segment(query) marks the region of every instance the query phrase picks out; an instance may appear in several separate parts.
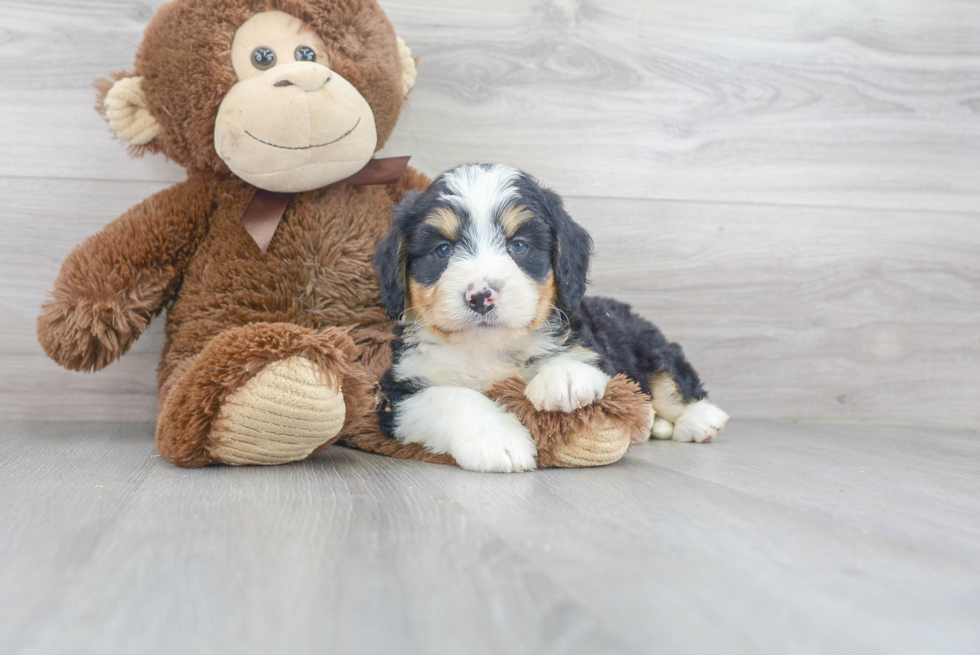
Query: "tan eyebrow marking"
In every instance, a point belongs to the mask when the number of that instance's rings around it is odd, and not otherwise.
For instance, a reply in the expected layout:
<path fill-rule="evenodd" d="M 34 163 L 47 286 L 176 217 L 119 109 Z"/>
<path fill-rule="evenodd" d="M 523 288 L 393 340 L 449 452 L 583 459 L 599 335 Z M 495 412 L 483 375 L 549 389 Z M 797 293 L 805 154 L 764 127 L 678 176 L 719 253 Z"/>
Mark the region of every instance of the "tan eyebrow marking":
<path fill-rule="evenodd" d="M 446 207 L 436 208 L 425 220 L 423 224 L 435 227 L 444 236 L 448 239 L 455 241 L 458 237 L 460 228 L 460 220 L 456 213 Z"/>
<path fill-rule="evenodd" d="M 535 330 L 541 326 L 547 319 L 550 315 L 557 299 L 557 289 L 555 277 L 553 271 L 549 271 L 548 276 L 544 283 L 536 285 L 538 294 L 537 311 L 530 325 L 530 330 Z"/>
<path fill-rule="evenodd" d="M 510 206 L 500 215 L 500 222 L 508 239 L 513 237 L 522 224 L 533 218 L 534 214 L 528 209 L 522 206 Z"/>

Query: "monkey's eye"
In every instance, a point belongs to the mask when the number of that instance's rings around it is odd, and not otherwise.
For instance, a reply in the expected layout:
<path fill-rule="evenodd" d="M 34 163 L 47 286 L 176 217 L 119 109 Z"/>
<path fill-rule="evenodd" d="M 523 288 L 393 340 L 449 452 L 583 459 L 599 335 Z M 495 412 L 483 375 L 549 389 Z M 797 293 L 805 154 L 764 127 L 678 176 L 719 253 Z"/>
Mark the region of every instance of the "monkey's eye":
<path fill-rule="evenodd" d="M 437 247 L 434 252 L 438 257 L 443 258 L 447 258 L 452 255 L 454 250 L 452 246 L 449 244 L 444 243 Z"/>
<path fill-rule="evenodd" d="M 254 67 L 260 70 L 268 70 L 274 66 L 277 58 L 275 53 L 271 48 L 264 46 L 259 46 L 252 51 L 251 56 L 251 60 Z"/>
<path fill-rule="evenodd" d="M 301 45 L 295 49 L 295 58 L 297 61 L 316 62 L 316 54 L 314 50 L 308 46 Z"/>
<path fill-rule="evenodd" d="M 528 246 L 527 242 L 520 240 L 515 240 L 508 245 L 508 249 L 510 253 L 515 254 L 522 254 L 528 251 Z"/>

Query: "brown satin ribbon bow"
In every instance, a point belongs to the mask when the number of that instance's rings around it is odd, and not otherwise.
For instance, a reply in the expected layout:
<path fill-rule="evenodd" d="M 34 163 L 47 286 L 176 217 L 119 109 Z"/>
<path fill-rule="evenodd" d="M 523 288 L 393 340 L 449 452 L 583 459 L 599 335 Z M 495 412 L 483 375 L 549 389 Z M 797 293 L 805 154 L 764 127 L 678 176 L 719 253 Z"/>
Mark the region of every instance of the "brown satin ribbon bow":
<path fill-rule="evenodd" d="M 266 253 L 279 224 L 290 201 L 297 194 L 287 193 L 278 193 L 257 189 L 251 201 L 241 217 L 241 223 L 254 240 L 262 252 Z M 397 182 L 404 174 L 410 158 L 406 156 L 370 160 L 366 166 L 357 173 L 334 184 L 361 185 L 387 184 Z"/>

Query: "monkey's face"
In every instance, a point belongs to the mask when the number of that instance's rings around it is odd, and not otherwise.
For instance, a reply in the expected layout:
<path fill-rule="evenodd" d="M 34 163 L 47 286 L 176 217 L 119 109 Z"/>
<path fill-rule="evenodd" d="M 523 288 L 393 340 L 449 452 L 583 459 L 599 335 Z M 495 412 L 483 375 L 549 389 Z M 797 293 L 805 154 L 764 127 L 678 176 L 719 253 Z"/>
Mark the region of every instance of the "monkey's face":
<path fill-rule="evenodd" d="M 233 174 L 267 191 L 300 192 L 328 186 L 358 172 L 391 135 L 407 95 L 414 85 L 417 73 L 414 56 L 374 0 L 169 0 L 158 9 L 147 29 L 132 73 L 114 75 L 115 84 L 102 84 L 102 104 L 112 130 L 131 146 L 133 154 L 161 153 L 190 170 Z"/>
<path fill-rule="evenodd" d="M 296 192 L 325 186 L 356 173 L 370 160 L 377 146 L 377 134 L 373 110 L 355 87 L 330 67 L 328 49 L 317 33 L 299 19 L 277 10 L 255 14 L 237 30 L 232 47 L 232 61 L 238 80 L 221 103 L 215 123 L 215 150 L 232 172 L 253 185 L 273 191 Z"/>

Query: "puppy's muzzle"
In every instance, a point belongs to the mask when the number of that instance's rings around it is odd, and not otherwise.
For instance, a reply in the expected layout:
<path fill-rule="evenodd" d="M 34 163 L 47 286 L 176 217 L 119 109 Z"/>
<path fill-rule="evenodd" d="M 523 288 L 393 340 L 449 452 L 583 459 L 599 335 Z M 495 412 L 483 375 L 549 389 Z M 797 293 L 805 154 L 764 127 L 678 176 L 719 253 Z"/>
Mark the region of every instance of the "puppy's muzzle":
<path fill-rule="evenodd" d="M 471 310 L 483 316 L 493 310 L 499 298 L 498 291 L 486 281 L 480 280 L 469 285 L 464 295 L 464 299 Z"/>

